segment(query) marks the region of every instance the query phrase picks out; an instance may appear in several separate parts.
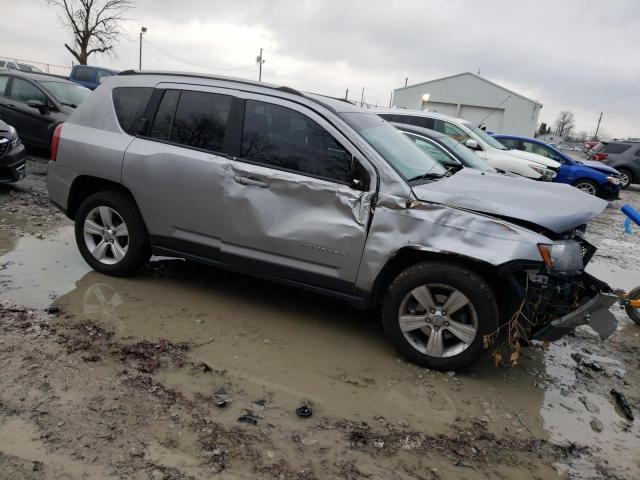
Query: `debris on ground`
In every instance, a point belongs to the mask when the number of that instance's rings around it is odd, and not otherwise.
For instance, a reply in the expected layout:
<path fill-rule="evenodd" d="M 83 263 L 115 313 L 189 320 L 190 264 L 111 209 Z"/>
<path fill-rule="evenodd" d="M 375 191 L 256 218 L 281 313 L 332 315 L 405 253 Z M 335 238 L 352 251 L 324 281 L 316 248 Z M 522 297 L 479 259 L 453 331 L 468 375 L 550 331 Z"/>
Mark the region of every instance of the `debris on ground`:
<path fill-rule="evenodd" d="M 635 417 L 627 400 L 624 394 L 616 389 L 612 389 L 610 393 L 612 394 L 617 404 L 620 408 L 627 419 L 633 421 Z"/>

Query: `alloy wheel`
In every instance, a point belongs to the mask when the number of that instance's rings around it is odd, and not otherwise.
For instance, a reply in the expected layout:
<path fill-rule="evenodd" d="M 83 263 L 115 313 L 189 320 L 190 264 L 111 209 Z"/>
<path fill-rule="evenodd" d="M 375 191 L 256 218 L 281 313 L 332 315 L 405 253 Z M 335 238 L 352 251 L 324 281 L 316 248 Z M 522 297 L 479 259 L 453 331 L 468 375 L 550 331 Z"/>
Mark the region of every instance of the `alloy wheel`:
<path fill-rule="evenodd" d="M 586 182 L 582 183 L 578 183 L 575 187 L 584 192 L 591 195 L 595 196 L 597 193 L 596 188 L 593 184 Z"/>
<path fill-rule="evenodd" d="M 478 319 L 474 306 L 464 294 L 455 288 L 447 285 L 439 284 L 428 284 L 419 286 L 408 293 L 400 304 L 398 320 L 402 332 L 406 340 L 417 350 L 424 354 L 438 358 L 455 356 L 465 351 L 473 342 L 478 332 Z"/>
<path fill-rule="evenodd" d="M 100 206 L 91 210 L 85 219 L 83 227 L 85 245 L 90 253 L 100 262 L 107 265 L 113 265 L 123 260 L 127 253 L 129 242 L 129 234 L 127 226 L 121 216 L 112 208 L 105 206 Z"/>
<path fill-rule="evenodd" d="M 621 171 L 619 175 L 621 186 L 623 188 L 627 188 L 630 182 L 630 178 L 628 174 L 626 172 L 622 171 Z"/>

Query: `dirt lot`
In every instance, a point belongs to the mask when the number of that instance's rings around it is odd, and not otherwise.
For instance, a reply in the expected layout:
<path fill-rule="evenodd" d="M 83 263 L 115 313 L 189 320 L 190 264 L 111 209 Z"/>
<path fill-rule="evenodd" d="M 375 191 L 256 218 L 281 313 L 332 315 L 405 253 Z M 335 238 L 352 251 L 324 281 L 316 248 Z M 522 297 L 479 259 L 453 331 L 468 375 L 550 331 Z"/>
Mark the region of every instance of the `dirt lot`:
<path fill-rule="evenodd" d="M 526 350 L 518 368 L 496 368 L 487 357 L 470 371 L 441 374 L 405 363 L 389 346 L 375 317 L 319 296 L 214 269 L 168 259 L 156 259 L 135 279 L 115 279 L 91 272 L 76 250 L 72 225 L 48 204 L 45 185 L 46 164 L 32 159 L 25 181 L 0 188 L 0 479 L 94 479 L 455 479 L 640 478 L 640 429 L 625 418 L 610 394 L 612 387 L 624 393 L 636 415 L 640 414 L 640 330 L 615 306 L 621 324 L 618 332 L 603 343 L 587 327 L 544 350 L 540 344 Z M 640 206 L 640 189 L 628 191 L 588 227 L 588 236 L 600 249 L 589 269 L 618 288 L 640 286 L 639 235 L 624 234 L 619 209 L 624 202 Z M 295 414 L 300 404 L 311 407 L 314 415 L 304 419 Z"/>

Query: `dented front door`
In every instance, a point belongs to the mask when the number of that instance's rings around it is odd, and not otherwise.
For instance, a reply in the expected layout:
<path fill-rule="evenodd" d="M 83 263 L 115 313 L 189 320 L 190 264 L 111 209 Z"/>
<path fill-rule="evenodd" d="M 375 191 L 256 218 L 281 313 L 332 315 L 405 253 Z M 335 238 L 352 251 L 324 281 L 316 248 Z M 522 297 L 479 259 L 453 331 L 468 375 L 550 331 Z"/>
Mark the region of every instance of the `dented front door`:
<path fill-rule="evenodd" d="M 225 226 L 223 236 L 222 259 L 225 263 L 308 284 L 345 292 L 353 290 L 364 245 L 372 193 L 353 190 L 348 186 L 246 163 L 232 162 L 226 167 L 224 196 Z"/>
<path fill-rule="evenodd" d="M 372 192 L 364 192 L 350 186 L 347 181 L 353 154 L 345 139 L 330 124 L 310 110 L 283 100 L 248 94 L 243 104 L 244 120 L 240 155 L 225 166 L 224 195 L 224 221 L 222 251 L 222 261 L 233 266 L 341 292 L 353 291 L 366 236 Z"/>

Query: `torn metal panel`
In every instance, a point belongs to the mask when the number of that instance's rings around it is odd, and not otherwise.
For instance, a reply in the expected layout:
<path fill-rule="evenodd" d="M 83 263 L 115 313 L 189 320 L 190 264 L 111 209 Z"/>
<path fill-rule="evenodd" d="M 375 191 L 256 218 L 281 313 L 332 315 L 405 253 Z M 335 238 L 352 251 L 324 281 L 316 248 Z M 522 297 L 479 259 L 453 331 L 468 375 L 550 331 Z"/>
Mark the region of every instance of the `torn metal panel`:
<path fill-rule="evenodd" d="M 452 176 L 442 180 L 414 187 L 413 191 L 417 198 L 424 201 L 433 202 L 460 207 L 492 215 L 497 215 L 527 222 L 541 226 L 556 233 L 562 233 L 586 223 L 601 213 L 607 207 L 607 202 L 567 185 L 544 182 L 535 182 L 524 179 L 507 177 L 496 174 L 481 172 L 471 169 L 463 169 Z"/>
<path fill-rule="evenodd" d="M 551 341 L 556 340 L 568 333 L 574 330 L 577 326 L 584 325 L 588 325 L 596 331 L 600 336 L 603 341 L 616 331 L 618 322 L 613 314 L 609 309 L 612 305 L 618 301 L 618 295 L 611 293 L 600 293 L 589 300 L 575 310 L 554 321 L 534 334 L 533 338 L 537 340 L 546 340 Z"/>
<path fill-rule="evenodd" d="M 368 291 L 385 263 L 399 250 L 406 246 L 428 251 L 448 253 L 463 256 L 497 266 L 512 260 L 529 260 L 538 262 L 542 260 L 536 244 L 549 241 L 546 237 L 506 221 L 443 205 L 438 205 L 412 201 L 402 198 L 381 194 L 377 203 L 357 283 L 358 288 Z"/>
<path fill-rule="evenodd" d="M 233 213 L 224 216 L 222 256 L 224 262 L 239 257 L 253 258 L 277 267 L 308 272 L 310 277 L 315 274 L 354 284 L 364 245 L 369 218 L 372 193 L 353 190 L 347 186 L 283 171 L 246 163 L 234 162 L 225 166 L 224 183 L 224 211 Z"/>

